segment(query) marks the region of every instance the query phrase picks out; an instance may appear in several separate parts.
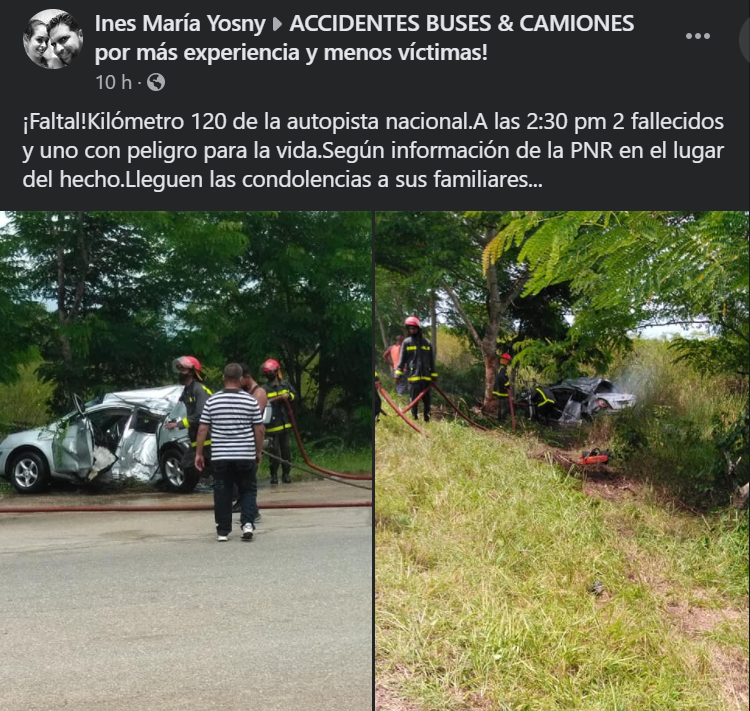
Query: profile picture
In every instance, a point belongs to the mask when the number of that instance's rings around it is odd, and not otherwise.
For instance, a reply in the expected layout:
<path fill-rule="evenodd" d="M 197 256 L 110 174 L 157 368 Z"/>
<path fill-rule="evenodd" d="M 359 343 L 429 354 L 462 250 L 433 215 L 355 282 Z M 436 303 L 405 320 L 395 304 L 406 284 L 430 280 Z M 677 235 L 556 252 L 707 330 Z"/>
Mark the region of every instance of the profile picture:
<path fill-rule="evenodd" d="M 46 69 L 59 69 L 68 66 L 76 59 L 82 48 L 83 43 L 82 30 L 71 14 L 61 10 L 49 9 L 38 13 L 30 19 L 24 31 L 23 37 L 24 49 L 30 60 L 36 65 Z"/>

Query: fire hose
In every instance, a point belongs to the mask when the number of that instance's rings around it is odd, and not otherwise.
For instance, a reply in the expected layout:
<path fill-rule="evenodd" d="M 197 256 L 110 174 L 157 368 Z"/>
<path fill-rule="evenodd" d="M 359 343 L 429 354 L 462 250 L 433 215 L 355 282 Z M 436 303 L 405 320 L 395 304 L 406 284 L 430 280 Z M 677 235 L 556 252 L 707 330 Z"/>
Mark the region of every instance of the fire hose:
<path fill-rule="evenodd" d="M 421 434 L 429 438 L 431 436 L 416 425 L 407 418 L 405 417 L 404 412 L 400 410 L 398 406 L 382 387 L 382 384 L 378 383 L 377 386 L 378 390 L 399 416 L 402 419 L 411 427 Z M 424 396 L 429 388 L 427 388 L 416 398 L 414 402 L 417 402 L 420 398 Z"/>
<path fill-rule="evenodd" d="M 305 462 L 311 468 L 328 475 L 343 479 L 360 480 L 372 480 L 372 475 L 363 475 L 345 474 L 326 469 L 315 465 L 310 459 L 304 447 L 290 402 L 287 400 L 283 400 L 286 406 L 289 414 L 292 427 L 298 446 Z"/>
<path fill-rule="evenodd" d="M 453 408 L 456 413 L 470 424 L 475 427 L 482 431 L 487 431 L 489 429 L 473 421 L 467 416 L 462 413 L 459 409 L 447 396 L 439 387 L 436 383 L 430 384 L 437 390 L 449 405 Z"/>
<path fill-rule="evenodd" d="M 160 506 L 131 506 L 109 505 L 74 506 L 62 506 L 0 507 L 0 514 L 7 513 L 34 513 L 79 512 L 159 512 L 214 511 L 214 504 L 184 504 L 186 505 Z M 363 501 L 361 502 L 324 502 L 312 503 L 306 502 L 272 503 L 257 506 L 260 509 L 291 509 L 326 508 L 372 507 L 372 501 Z"/>
<path fill-rule="evenodd" d="M 476 423 L 463 413 L 460 410 L 440 388 L 435 382 L 431 382 L 411 403 L 402 410 L 398 406 L 387 393 L 383 388 L 382 384 L 378 383 L 378 390 L 386 400 L 402 419 L 414 429 L 428 437 L 429 435 L 405 417 L 404 413 L 409 411 L 412 407 L 418 403 L 421 398 L 425 396 L 432 387 L 439 393 L 458 415 L 470 424 L 482 431 L 488 431 L 488 428 Z"/>
<path fill-rule="evenodd" d="M 333 476 L 334 475 L 323 474 L 301 466 L 290 461 L 285 460 L 281 457 L 270 453 L 271 452 L 264 451 L 264 455 L 276 460 L 282 464 L 286 464 L 291 467 L 307 473 L 325 480 L 358 488 L 372 491 L 372 487 L 354 483 L 350 481 L 345 481 Z"/>

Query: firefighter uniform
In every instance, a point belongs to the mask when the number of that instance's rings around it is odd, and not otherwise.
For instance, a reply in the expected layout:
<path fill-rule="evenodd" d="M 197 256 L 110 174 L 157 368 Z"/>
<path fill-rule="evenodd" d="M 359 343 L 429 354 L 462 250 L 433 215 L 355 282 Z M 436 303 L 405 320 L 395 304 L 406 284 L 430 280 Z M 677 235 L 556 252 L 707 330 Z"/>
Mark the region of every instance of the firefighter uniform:
<path fill-rule="evenodd" d="M 214 393 L 199 380 L 195 379 L 185 386 L 179 400 L 185 404 L 187 415 L 178 424 L 179 429 L 188 429 L 190 446 L 183 456 L 181 464 L 184 471 L 194 466 L 197 437 L 202 411 L 207 400 Z M 204 456 L 206 463 L 204 474 L 210 472 L 209 467 L 211 459 L 210 439 L 207 439 L 204 446 Z"/>
<path fill-rule="evenodd" d="M 532 400 L 535 410 L 535 416 L 538 421 L 543 421 L 548 424 L 551 416 L 553 416 L 556 403 L 554 395 L 550 389 L 539 385 L 535 390 Z"/>
<path fill-rule="evenodd" d="M 508 373 L 507 366 L 501 365 L 496 375 L 493 387 L 493 394 L 499 399 L 498 410 L 498 420 L 502 422 L 510 414 L 510 406 L 509 402 L 510 396 L 510 379 Z"/>
<path fill-rule="evenodd" d="M 405 378 L 409 384 L 410 397 L 412 401 L 434 381 L 437 380 L 438 375 L 435 371 L 434 354 L 430 341 L 423 337 L 421 331 L 409 336 L 403 341 L 400 359 L 395 372 L 397 378 Z M 428 422 L 430 418 L 431 400 L 431 393 L 428 391 L 420 402 L 423 403 L 424 421 Z M 416 420 L 418 416 L 419 403 L 412 408 L 412 418 Z"/>
<path fill-rule="evenodd" d="M 282 482 L 291 483 L 291 465 L 286 463 L 291 460 L 290 433 L 292 426 L 290 416 L 284 400 L 278 400 L 271 403 L 272 407 L 272 420 L 266 427 L 266 434 L 269 438 L 269 449 L 272 454 L 284 460 L 282 466 Z M 273 398 L 287 394 L 290 401 L 294 401 L 297 396 L 296 392 L 289 382 L 277 379 L 262 385 L 267 394 L 269 401 Z M 279 460 L 269 456 L 269 462 L 272 484 L 278 483 Z"/>

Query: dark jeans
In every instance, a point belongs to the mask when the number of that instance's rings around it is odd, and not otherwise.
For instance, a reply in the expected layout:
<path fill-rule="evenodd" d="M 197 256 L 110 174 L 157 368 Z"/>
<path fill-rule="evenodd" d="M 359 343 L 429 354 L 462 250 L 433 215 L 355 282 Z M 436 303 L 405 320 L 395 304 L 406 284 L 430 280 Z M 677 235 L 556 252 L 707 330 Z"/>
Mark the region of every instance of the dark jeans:
<path fill-rule="evenodd" d="M 286 429 L 269 435 L 269 449 L 272 454 L 283 459 L 288 462 L 291 458 L 290 437 L 290 430 Z M 269 457 L 269 462 L 271 477 L 272 480 L 277 480 L 277 476 L 280 463 L 277 459 Z M 288 464 L 281 464 L 282 470 L 282 477 L 286 482 L 290 479 L 291 466 Z"/>
<path fill-rule="evenodd" d="M 498 421 L 502 422 L 509 416 L 510 410 L 509 397 L 498 397 L 499 402 L 498 409 Z"/>
<path fill-rule="evenodd" d="M 228 535 L 232 529 L 232 501 L 234 484 L 238 488 L 241 511 L 240 524 L 243 525 L 248 522 L 254 522 L 258 514 L 257 499 L 257 463 L 252 460 L 219 460 L 213 462 L 215 521 L 218 535 Z"/>
<path fill-rule="evenodd" d="M 419 407 L 422 403 L 424 416 L 426 420 L 429 419 L 431 407 L 431 391 L 426 392 L 428 393 L 411 409 L 412 418 L 417 419 Z M 417 397 L 418 397 L 421 392 L 431 385 L 429 381 L 416 381 L 409 384 L 410 398 L 412 402 Z"/>

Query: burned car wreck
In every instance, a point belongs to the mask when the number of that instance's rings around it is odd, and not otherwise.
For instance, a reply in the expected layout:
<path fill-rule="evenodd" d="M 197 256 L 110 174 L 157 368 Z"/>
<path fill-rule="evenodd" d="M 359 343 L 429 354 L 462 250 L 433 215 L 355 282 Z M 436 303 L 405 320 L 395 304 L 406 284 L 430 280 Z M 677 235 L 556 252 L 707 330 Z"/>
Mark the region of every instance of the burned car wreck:
<path fill-rule="evenodd" d="M 517 405 L 528 409 L 529 416 L 536 420 L 563 425 L 576 425 L 583 421 L 590 421 L 599 414 L 616 414 L 635 405 L 636 399 L 634 395 L 622 392 L 609 380 L 597 377 L 583 377 L 572 379 L 567 379 L 556 385 L 527 388 L 519 393 Z"/>
<path fill-rule="evenodd" d="M 185 414 L 184 406 L 179 400 L 183 386 L 167 386 L 106 394 L 84 404 L 79 398 L 75 398 L 76 410 L 46 426 L 9 435 L 0 444 L 0 475 L 7 477 L 19 492 L 29 494 L 42 492 L 53 479 L 82 484 L 95 480 L 116 481 L 130 478 L 155 484 L 162 483 L 166 489 L 175 492 L 191 492 L 197 484 L 197 477 L 184 475 L 180 463 L 184 452 L 189 446 L 186 429 L 167 429 L 164 425 L 169 418 L 182 418 Z"/>

